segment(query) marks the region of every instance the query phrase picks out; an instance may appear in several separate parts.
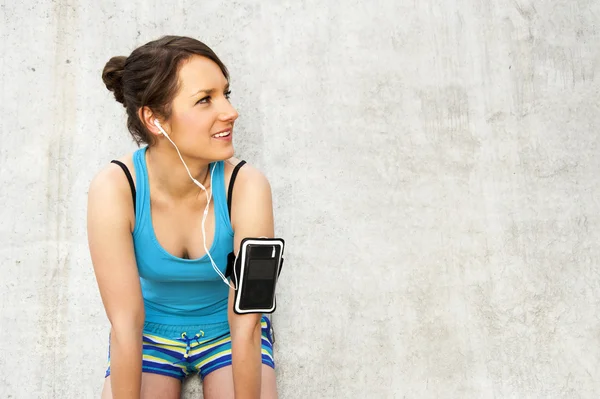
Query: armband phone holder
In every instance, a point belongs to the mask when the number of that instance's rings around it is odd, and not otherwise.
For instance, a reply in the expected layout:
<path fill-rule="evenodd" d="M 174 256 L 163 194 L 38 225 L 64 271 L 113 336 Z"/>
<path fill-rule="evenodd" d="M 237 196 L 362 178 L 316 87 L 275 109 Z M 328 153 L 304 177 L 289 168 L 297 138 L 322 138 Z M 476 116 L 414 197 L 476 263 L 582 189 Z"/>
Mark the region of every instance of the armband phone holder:
<path fill-rule="evenodd" d="M 284 240 L 280 238 L 243 238 L 237 259 L 233 252 L 229 254 L 227 270 L 225 276 L 231 278 L 236 288 L 233 309 L 236 314 L 257 313 L 271 313 L 275 311 L 276 305 L 275 291 L 277 282 L 283 263 Z"/>

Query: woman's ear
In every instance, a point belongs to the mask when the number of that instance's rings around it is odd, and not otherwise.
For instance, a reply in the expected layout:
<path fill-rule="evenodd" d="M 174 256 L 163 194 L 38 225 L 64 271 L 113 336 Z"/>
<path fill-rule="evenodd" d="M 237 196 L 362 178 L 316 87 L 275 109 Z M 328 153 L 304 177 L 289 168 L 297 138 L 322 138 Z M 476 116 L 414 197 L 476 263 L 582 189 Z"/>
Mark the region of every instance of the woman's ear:
<path fill-rule="evenodd" d="M 159 122 L 162 125 L 150 108 L 145 106 L 138 109 L 138 116 L 140 120 L 144 125 L 149 132 L 156 137 L 161 135 L 162 133 L 159 128 L 155 123 L 155 120 Z"/>

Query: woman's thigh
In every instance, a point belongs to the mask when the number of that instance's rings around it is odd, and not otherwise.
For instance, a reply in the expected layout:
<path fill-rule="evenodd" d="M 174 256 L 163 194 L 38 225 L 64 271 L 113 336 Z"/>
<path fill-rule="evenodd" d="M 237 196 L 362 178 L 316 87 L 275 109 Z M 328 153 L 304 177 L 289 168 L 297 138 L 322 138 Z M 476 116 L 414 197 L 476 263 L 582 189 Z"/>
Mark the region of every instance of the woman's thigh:
<path fill-rule="evenodd" d="M 157 374 L 149 373 L 142 373 L 141 399 L 179 399 L 181 390 L 181 382 L 175 378 Z M 101 399 L 112 399 L 110 376 L 105 379 Z"/>
<path fill-rule="evenodd" d="M 227 366 L 214 371 L 209 374 L 204 378 L 203 385 L 203 389 L 204 399 L 234 399 L 234 392 L 232 366 Z M 261 399 L 277 399 L 276 378 L 275 371 L 272 367 L 262 364 L 261 387 Z"/>

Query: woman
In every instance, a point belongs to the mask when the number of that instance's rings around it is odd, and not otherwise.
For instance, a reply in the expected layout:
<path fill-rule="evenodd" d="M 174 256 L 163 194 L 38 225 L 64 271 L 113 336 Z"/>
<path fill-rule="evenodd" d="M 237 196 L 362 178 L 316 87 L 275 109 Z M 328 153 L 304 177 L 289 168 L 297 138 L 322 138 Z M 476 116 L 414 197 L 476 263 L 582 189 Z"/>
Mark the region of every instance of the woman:
<path fill-rule="evenodd" d="M 102 300 L 111 325 L 108 368 L 101 398 L 180 398 L 181 380 L 191 373 L 200 373 L 205 398 L 277 398 L 269 320 L 259 314 L 239 315 L 232 311 L 233 289 L 224 283 L 220 274 L 225 272 L 227 256 L 232 251 L 238 252 L 241 240 L 246 237 L 273 237 L 273 216 L 270 186 L 265 176 L 256 169 L 233 157 L 233 128 L 238 115 L 229 101 L 228 71 L 211 49 L 193 38 L 168 36 L 139 47 L 128 57 L 114 57 L 107 62 L 102 74 L 105 85 L 126 108 L 128 129 L 138 144 L 146 144 L 138 150 L 110 163 L 93 178 L 88 195 L 88 237 L 91 256 Z"/>

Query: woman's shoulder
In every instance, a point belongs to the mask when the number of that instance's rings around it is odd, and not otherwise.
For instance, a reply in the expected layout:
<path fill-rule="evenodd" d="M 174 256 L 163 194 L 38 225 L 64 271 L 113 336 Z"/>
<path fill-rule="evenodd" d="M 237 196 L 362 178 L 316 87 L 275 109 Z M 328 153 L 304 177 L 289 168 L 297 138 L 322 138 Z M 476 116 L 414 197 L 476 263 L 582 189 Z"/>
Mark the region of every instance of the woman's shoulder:
<path fill-rule="evenodd" d="M 251 236 L 256 235 L 255 232 L 262 229 L 268 231 L 272 230 L 273 216 L 271 187 L 266 175 L 258 168 L 250 164 L 246 163 L 238 170 L 231 193 L 231 222 L 233 230 L 238 234 Z M 232 172 L 236 166 L 240 165 L 240 160 L 235 157 L 225 161 L 226 167 L 226 181 L 230 177 Z"/>
<path fill-rule="evenodd" d="M 114 186 L 119 187 L 124 182 L 127 187 L 129 187 L 125 174 L 124 166 L 127 169 L 135 182 L 135 170 L 133 162 L 133 153 L 129 153 L 118 158 L 114 158 L 108 162 L 98 170 L 92 180 L 92 184 L 98 184 L 104 186 Z M 112 162 L 113 160 L 118 163 Z"/>
<path fill-rule="evenodd" d="M 238 185 L 249 186 L 259 185 L 260 186 L 269 185 L 267 177 L 260 169 L 249 163 L 238 158 L 233 157 L 224 161 L 224 169 L 226 181 L 228 184 L 237 166 L 238 170 L 236 175 L 234 184 L 237 190 Z"/>
<path fill-rule="evenodd" d="M 88 197 L 99 197 L 101 201 L 109 201 L 115 205 L 122 205 L 126 209 L 131 206 L 133 206 L 133 202 L 130 185 L 123 166 L 128 170 L 132 178 L 133 183 L 135 188 L 135 169 L 133 163 L 133 153 L 129 153 L 118 158 L 113 158 L 120 163 L 115 163 L 108 161 L 93 177 L 90 183 L 88 193 Z"/>

